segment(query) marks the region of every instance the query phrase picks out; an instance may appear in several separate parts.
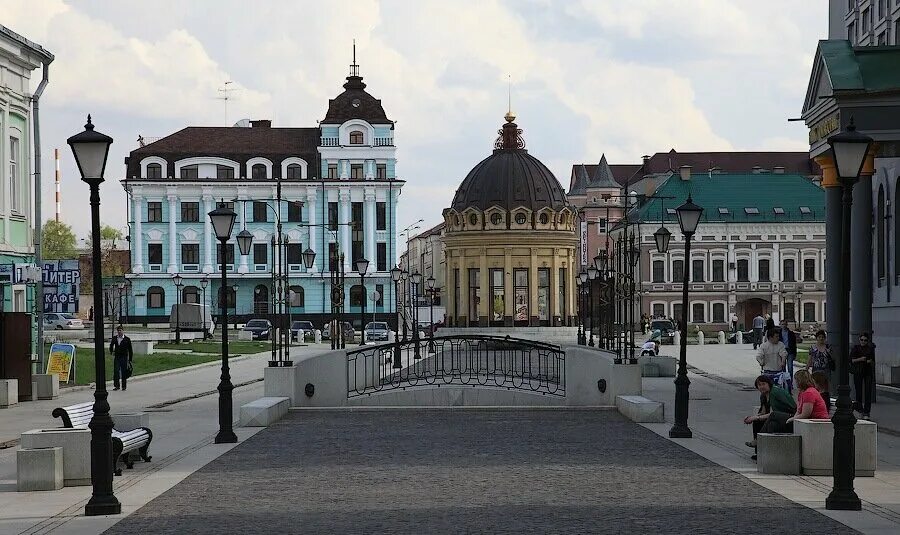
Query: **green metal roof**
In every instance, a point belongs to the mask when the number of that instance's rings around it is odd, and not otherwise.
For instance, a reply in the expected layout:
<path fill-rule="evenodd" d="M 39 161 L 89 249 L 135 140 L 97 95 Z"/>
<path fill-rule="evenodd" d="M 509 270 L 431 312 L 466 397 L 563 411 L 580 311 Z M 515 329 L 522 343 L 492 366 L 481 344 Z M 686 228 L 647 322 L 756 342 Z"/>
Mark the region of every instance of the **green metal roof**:
<path fill-rule="evenodd" d="M 678 222 L 674 209 L 685 202 L 690 191 L 694 203 L 704 208 L 702 222 L 766 222 L 823 222 L 825 218 L 825 191 L 802 175 L 790 174 L 747 174 L 694 174 L 689 181 L 682 180 L 679 174 L 672 175 L 641 205 L 629 213 L 629 222 L 659 222 L 661 215 L 668 221 Z M 653 197 L 673 197 L 671 200 Z"/>
<path fill-rule="evenodd" d="M 852 47 L 848 40 L 821 40 L 819 44 L 819 50 L 826 67 L 833 91 L 882 91 L 900 88 L 900 46 L 878 46 Z"/>

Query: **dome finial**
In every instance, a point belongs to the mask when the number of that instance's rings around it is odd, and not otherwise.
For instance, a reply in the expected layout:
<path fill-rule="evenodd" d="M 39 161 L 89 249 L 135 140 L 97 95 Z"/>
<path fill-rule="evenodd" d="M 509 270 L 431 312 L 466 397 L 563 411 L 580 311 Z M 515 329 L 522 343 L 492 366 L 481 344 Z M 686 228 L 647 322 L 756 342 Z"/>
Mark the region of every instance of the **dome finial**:
<path fill-rule="evenodd" d="M 504 117 L 507 122 L 510 123 L 514 122 L 516 117 L 514 113 L 512 112 L 511 107 L 511 77 L 512 76 L 508 75 L 508 110 Z"/>

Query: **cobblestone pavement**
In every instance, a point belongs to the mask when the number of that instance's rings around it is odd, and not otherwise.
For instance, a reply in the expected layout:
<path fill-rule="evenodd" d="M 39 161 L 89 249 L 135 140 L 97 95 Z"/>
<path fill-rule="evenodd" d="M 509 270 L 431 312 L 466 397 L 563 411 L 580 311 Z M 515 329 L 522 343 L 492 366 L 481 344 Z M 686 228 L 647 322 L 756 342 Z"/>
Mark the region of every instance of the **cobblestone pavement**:
<path fill-rule="evenodd" d="M 204 533 L 628 533 L 818 533 L 852 533 L 850 529 L 810 509 L 800 506 L 676 445 L 610 411 L 570 410 L 533 410 L 398 409 L 388 410 L 296 411 L 198 471 L 107 531 L 111 534 Z"/>

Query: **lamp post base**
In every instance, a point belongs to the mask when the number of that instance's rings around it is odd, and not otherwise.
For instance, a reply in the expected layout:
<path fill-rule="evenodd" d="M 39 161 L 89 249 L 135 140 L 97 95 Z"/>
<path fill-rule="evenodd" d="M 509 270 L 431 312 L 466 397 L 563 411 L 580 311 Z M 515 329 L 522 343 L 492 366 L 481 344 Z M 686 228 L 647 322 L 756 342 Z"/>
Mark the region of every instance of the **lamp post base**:
<path fill-rule="evenodd" d="M 114 495 L 105 496 L 92 496 L 91 498 L 85 507 L 85 516 L 93 516 L 116 515 L 121 514 L 121 504 Z"/>
<path fill-rule="evenodd" d="M 826 510 L 842 510 L 857 511 L 861 510 L 861 502 L 854 490 L 844 491 L 833 490 L 826 499 Z"/>
<path fill-rule="evenodd" d="M 669 438 L 692 438 L 692 432 L 688 426 L 675 424 L 670 430 L 669 433 Z"/>
<path fill-rule="evenodd" d="M 222 430 L 218 432 L 215 438 L 214 443 L 218 444 L 229 443 L 236 443 L 237 439 L 236 434 L 231 430 Z"/>

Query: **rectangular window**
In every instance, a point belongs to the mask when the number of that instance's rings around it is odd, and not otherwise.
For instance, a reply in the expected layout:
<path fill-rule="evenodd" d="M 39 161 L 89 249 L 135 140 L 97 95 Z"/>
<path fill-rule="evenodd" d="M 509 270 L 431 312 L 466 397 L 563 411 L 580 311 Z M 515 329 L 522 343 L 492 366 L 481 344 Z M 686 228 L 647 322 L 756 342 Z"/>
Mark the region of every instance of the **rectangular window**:
<path fill-rule="evenodd" d="M 673 303 L 672 308 L 672 319 L 674 319 L 676 323 L 678 328 L 680 329 L 681 322 L 683 318 L 682 317 L 682 302 Z"/>
<path fill-rule="evenodd" d="M 544 322 L 549 321 L 549 314 L 550 276 L 550 272 L 549 268 L 538 268 L 537 316 L 539 321 Z"/>
<path fill-rule="evenodd" d="M 477 325 L 479 320 L 480 292 L 480 270 L 476 268 L 469 268 L 468 273 L 468 304 L 469 308 L 468 313 L 468 319 L 471 325 Z"/>
<path fill-rule="evenodd" d="M 566 305 L 567 301 L 566 297 L 567 283 L 567 268 L 559 268 L 559 295 L 558 299 L 560 316 L 564 321 L 567 316 L 567 312 Z"/>
<path fill-rule="evenodd" d="M 364 179 L 364 166 L 361 164 L 351 164 L 351 179 Z"/>
<path fill-rule="evenodd" d="M 380 272 L 385 272 L 388 270 L 387 265 L 387 244 L 384 242 L 380 242 L 376 244 L 376 255 L 377 259 L 376 264 L 376 270 Z"/>
<path fill-rule="evenodd" d="M 162 203 L 157 201 L 151 201 L 147 203 L 147 214 L 148 212 L 147 221 L 150 222 L 162 222 Z"/>
<path fill-rule="evenodd" d="M 374 302 L 376 307 L 384 307 L 384 284 L 376 284 L 375 289 L 378 295 L 378 299 Z"/>
<path fill-rule="evenodd" d="M 491 314 L 490 318 L 492 322 L 502 322 L 505 314 L 504 272 L 504 269 L 490 269 L 489 274 L 489 280 L 491 288 L 491 307 L 490 305 Z"/>
<path fill-rule="evenodd" d="M 851 22 L 847 27 L 847 38 L 852 44 L 856 44 L 856 26 L 854 22 Z"/>
<path fill-rule="evenodd" d="M 807 302 L 802 304 L 803 316 L 802 322 L 816 322 L 816 304 L 813 302 Z"/>
<path fill-rule="evenodd" d="M 302 264 L 302 244 L 298 243 L 288 243 L 286 252 L 287 256 L 287 263 L 290 265 L 298 265 Z"/>
<path fill-rule="evenodd" d="M 146 178 L 151 179 L 162 179 L 162 166 L 159 164 L 149 164 L 146 169 Z"/>
<path fill-rule="evenodd" d="M 705 305 L 702 303 L 694 303 L 692 306 L 692 323 L 705 323 Z"/>
<path fill-rule="evenodd" d="M 722 303 L 714 303 L 712 306 L 712 323 L 725 323 L 725 305 Z"/>
<path fill-rule="evenodd" d="M 199 222 L 199 202 L 181 202 L 181 222 Z"/>
<path fill-rule="evenodd" d="M 376 178 L 382 180 L 387 179 L 386 165 L 384 164 L 377 164 L 376 167 Z"/>
<path fill-rule="evenodd" d="M 265 165 L 259 164 L 254 164 L 251 169 L 251 176 L 253 180 L 263 180 L 267 178 L 267 169 Z"/>
<path fill-rule="evenodd" d="M 339 266 L 340 258 L 338 252 L 337 243 L 331 242 L 333 243 L 329 243 L 329 251 L 328 255 L 329 261 L 329 271 L 339 271 Z"/>
<path fill-rule="evenodd" d="M 722 259 L 717 259 L 713 260 L 712 269 L 712 282 L 725 282 L 725 261 Z"/>
<path fill-rule="evenodd" d="M 364 257 L 364 237 L 363 222 L 364 210 L 362 202 L 353 202 L 351 205 L 351 222 L 354 224 L 351 228 L 351 238 L 352 244 L 351 259 L 354 264 L 358 260 Z"/>
<path fill-rule="evenodd" d="M 795 282 L 795 261 L 792 259 L 785 259 L 783 262 L 783 282 Z"/>
<path fill-rule="evenodd" d="M 268 208 L 267 203 L 263 201 L 254 201 L 252 210 L 253 222 L 267 222 Z"/>
<path fill-rule="evenodd" d="M 795 314 L 795 304 L 792 302 L 783 302 L 783 313 L 784 319 L 791 321 L 796 321 Z"/>
<path fill-rule="evenodd" d="M 329 164 L 327 168 L 327 178 L 330 179 L 336 179 L 339 177 L 338 174 L 338 166 L 335 164 Z"/>
<path fill-rule="evenodd" d="M 693 259 L 691 266 L 691 282 L 705 282 L 705 277 L 704 270 L 705 264 L 704 260 L 700 259 Z"/>
<path fill-rule="evenodd" d="M 862 13 L 862 32 L 865 33 L 869 31 L 870 8 L 866 8 Z"/>
<path fill-rule="evenodd" d="M 163 261 L 163 251 L 162 244 L 152 243 L 148 245 L 148 263 L 152 265 L 161 265 Z"/>
<path fill-rule="evenodd" d="M 302 208 L 303 204 L 299 201 L 289 201 L 288 204 L 288 222 L 302 222 Z"/>
<path fill-rule="evenodd" d="M 200 175 L 198 174 L 199 170 L 198 166 L 194 165 L 192 166 L 188 166 L 180 168 L 180 179 L 198 179 Z"/>
<path fill-rule="evenodd" d="M 607 230 L 607 220 L 604 218 L 598 218 L 596 225 L 597 229 L 597 235 L 606 234 Z"/>
<path fill-rule="evenodd" d="M 738 259 L 737 262 L 737 281 L 742 282 L 749 282 L 749 259 Z"/>
<path fill-rule="evenodd" d="M 878 8 L 877 16 L 878 14 L 878 20 L 884 19 L 885 15 L 885 0 L 878 0 L 877 6 Z"/>
<path fill-rule="evenodd" d="M 338 229 L 338 202 L 328 202 L 328 228 L 333 231 Z"/>
<path fill-rule="evenodd" d="M 386 202 L 376 202 L 376 230 L 386 230 Z"/>
<path fill-rule="evenodd" d="M 882 31 L 878 36 L 877 41 L 877 45 L 881 46 L 882 45 L 886 45 L 887 43 L 887 31 Z"/>
<path fill-rule="evenodd" d="M 10 185 L 11 209 L 17 212 L 21 212 L 22 208 L 22 196 L 21 189 L 22 180 L 18 173 L 19 153 L 19 139 L 14 137 L 10 137 L 9 150 L 10 148 L 9 159 L 9 173 Z"/>
<path fill-rule="evenodd" d="M 287 174 L 286 178 L 291 179 L 303 179 L 302 173 L 303 169 L 300 165 L 296 164 L 291 164 L 286 168 Z"/>
<path fill-rule="evenodd" d="M 182 264 L 199 264 L 199 244 L 195 243 L 190 244 L 181 244 L 181 260 Z"/>
<path fill-rule="evenodd" d="M 661 283 L 665 281 L 665 269 L 664 271 L 665 264 L 663 260 L 654 260 L 652 264 L 652 282 Z"/>
<path fill-rule="evenodd" d="M 760 259 L 758 263 L 758 280 L 761 282 L 770 282 L 770 261 L 767 259 Z"/>
<path fill-rule="evenodd" d="M 225 264 L 234 264 L 235 252 L 234 244 L 230 243 L 225 245 Z M 219 266 L 222 262 L 221 253 L 221 242 L 216 247 L 216 261 Z"/>
<path fill-rule="evenodd" d="M 673 260 L 672 266 L 673 272 L 673 277 L 672 275 L 673 282 L 683 282 L 684 276 L 684 261 L 679 259 L 680 260 Z"/>
<path fill-rule="evenodd" d="M 266 243 L 254 243 L 253 246 L 253 264 L 263 265 L 268 264 L 268 249 Z"/>
<path fill-rule="evenodd" d="M 665 317 L 665 305 L 661 303 L 655 303 L 652 307 L 652 315 L 655 317 Z"/>
<path fill-rule="evenodd" d="M 803 260 L 803 280 L 807 282 L 811 282 L 816 280 L 816 263 L 815 259 L 808 258 Z"/>
<path fill-rule="evenodd" d="M 235 175 L 234 168 L 229 166 L 217 165 L 216 171 L 216 175 L 217 179 L 234 179 Z"/>
<path fill-rule="evenodd" d="M 514 322 L 527 322 L 529 318 L 529 295 L 528 280 L 529 276 L 528 269 L 513 269 L 514 293 L 515 298 L 514 305 Z"/>

